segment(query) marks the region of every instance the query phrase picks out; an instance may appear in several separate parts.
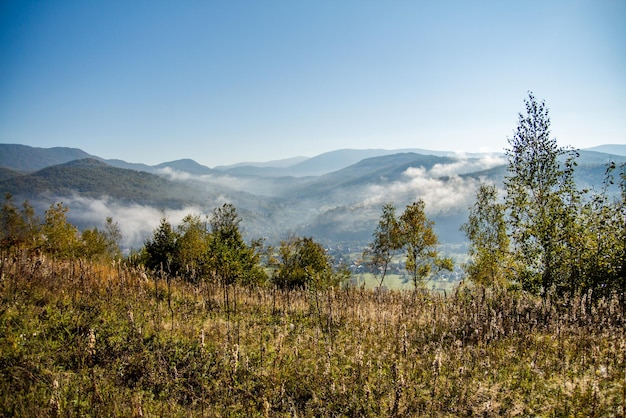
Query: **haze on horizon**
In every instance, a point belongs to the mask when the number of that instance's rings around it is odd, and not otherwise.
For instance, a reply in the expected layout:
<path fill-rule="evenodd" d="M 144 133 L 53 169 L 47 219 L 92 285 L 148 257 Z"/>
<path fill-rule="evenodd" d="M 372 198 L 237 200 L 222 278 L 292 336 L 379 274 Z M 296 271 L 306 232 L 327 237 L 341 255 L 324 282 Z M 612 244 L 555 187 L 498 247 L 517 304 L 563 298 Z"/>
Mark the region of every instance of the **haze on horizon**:
<path fill-rule="evenodd" d="M 3 2 L 0 12 L 0 142 L 42 147 L 65 146 L 79 148 L 98 156 L 152 164 L 188 157 L 208 166 L 315 155 L 340 148 L 418 148 L 453 151 L 503 151 L 516 123 L 529 89 L 551 109 L 552 133 L 561 144 L 584 148 L 601 144 L 626 142 L 626 3 L 617 0 L 589 1 L 466 2 L 462 1 L 431 2 L 315 1 L 229 2 L 99 1 Z"/>

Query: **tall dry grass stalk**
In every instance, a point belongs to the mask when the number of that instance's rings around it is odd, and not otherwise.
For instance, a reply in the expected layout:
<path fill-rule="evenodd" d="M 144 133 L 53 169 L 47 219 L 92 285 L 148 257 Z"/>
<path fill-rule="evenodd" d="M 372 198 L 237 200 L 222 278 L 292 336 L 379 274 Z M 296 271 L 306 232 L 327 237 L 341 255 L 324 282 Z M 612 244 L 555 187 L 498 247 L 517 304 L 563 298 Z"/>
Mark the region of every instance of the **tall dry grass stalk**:
<path fill-rule="evenodd" d="M 196 286 L 176 280 L 166 282 L 131 267 L 47 260 L 21 259 L 5 262 L 1 291 L 0 325 L 8 331 L 0 337 L 0 415 L 131 416 L 359 416 L 482 415 L 486 416 L 569 415 L 619 416 L 624 413 L 626 385 L 624 312 L 619 295 L 593 302 L 590 295 L 579 295 L 566 299 L 541 299 L 497 289 L 460 287 L 450 295 L 422 292 L 372 291 L 350 287 L 325 291 L 243 287 L 230 287 L 227 294 L 209 282 Z"/>

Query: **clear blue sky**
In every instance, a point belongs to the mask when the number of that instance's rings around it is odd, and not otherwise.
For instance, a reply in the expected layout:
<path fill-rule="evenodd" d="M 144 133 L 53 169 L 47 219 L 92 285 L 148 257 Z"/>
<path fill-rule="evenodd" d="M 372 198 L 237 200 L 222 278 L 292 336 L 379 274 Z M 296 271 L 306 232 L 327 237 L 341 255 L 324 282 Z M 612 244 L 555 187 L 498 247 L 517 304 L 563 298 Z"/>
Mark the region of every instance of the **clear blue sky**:
<path fill-rule="evenodd" d="M 209 166 L 245 161 L 263 161 L 300 155 L 311 156 L 338 148 L 421 148 L 456 151 L 503 151 L 515 127 L 528 90 L 545 100 L 551 112 L 552 132 L 561 145 L 586 147 L 607 143 L 626 143 L 626 0 L 552 1 L 437 1 L 303 0 L 263 1 L 209 0 L 187 1 L 133 0 L 17 1 L 5 0 L 0 3 L 0 142 L 44 147 L 61 146 L 77 147 L 101 157 L 153 164 L 187 157 Z"/>

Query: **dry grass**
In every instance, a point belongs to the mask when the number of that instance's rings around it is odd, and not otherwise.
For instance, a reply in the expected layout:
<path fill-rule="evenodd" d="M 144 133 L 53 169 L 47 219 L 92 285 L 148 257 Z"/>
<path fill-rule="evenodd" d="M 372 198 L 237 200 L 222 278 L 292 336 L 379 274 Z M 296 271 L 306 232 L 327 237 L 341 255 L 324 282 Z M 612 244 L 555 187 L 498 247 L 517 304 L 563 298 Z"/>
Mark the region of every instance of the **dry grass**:
<path fill-rule="evenodd" d="M 586 296 L 563 301 L 541 300 L 526 295 L 485 289 L 462 288 L 449 295 L 408 292 L 380 292 L 351 288 L 321 292 L 235 287 L 195 286 L 176 281 L 171 283 L 119 265 L 96 265 L 77 262 L 56 262 L 24 258 L 2 262 L 0 325 L 6 332 L 0 336 L 0 414 L 7 416 L 433 416 L 624 416 L 626 405 L 624 310 L 617 297 L 591 304 Z"/>

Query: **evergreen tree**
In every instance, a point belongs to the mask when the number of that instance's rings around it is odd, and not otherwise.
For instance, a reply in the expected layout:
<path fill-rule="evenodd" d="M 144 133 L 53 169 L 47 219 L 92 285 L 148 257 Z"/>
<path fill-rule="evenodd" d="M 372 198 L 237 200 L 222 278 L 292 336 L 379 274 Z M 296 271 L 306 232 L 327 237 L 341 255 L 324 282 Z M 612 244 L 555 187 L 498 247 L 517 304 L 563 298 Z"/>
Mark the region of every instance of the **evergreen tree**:
<path fill-rule="evenodd" d="M 163 271 L 170 275 L 174 275 L 178 274 L 179 265 L 178 264 L 179 242 L 179 236 L 165 216 L 163 216 L 160 221 L 159 227 L 153 231 L 153 236 L 147 240 L 144 246 L 145 256 L 145 266 L 154 271 Z"/>
<path fill-rule="evenodd" d="M 260 256 L 257 251 L 259 245 L 248 246 L 244 241 L 239 226 L 241 221 L 233 204 L 225 204 L 221 207 L 215 209 L 210 220 L 211 236 L 208 247 L 208 263 L 214 277 L 221 283 L 226 285 L 237 282 L 243 284 L 260 284 L 266 280 L 266 274 L 259 266 Z"/>

